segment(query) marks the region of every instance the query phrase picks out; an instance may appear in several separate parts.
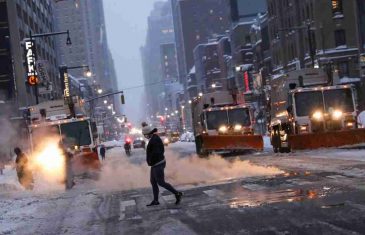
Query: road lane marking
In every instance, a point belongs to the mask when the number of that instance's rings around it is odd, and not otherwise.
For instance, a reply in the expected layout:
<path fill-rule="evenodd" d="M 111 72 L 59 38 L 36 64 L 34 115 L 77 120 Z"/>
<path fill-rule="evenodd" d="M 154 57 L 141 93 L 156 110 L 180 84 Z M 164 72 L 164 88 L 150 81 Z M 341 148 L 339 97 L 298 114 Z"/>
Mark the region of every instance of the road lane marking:
<path fill-rule="evenodd" d="M 203 191 L 204 193 L 210 197 L 215 197 L 224 195 L 222 194 L 224 193 L 220 190 L 214 189 L 209 190 Z"/>
<path fill-rule="evenodd" d="M 176 200 L 175 195 L 165 195 L 167 196 L 162 196 L 163 200 L 167 201 L 168 202 L 172 202 Z"/>
<path fill-rule="evenodd" d="M 248 189 L 252 191 L 263 190 L 267 189 L 266 187 L 258 184 L 245 184 L 241 186 L 244 187 L 242 188 Z"/>
<path fill-rule="evenodd" d="M 135 200 L 129 200 L 127 201 L 121 201 L 120 206 L 120 215 L 119 220 L 124 220 L 125 218 L 125 212 L 127 207 L 131 206 L 135 206 L 136 204 Z"/>

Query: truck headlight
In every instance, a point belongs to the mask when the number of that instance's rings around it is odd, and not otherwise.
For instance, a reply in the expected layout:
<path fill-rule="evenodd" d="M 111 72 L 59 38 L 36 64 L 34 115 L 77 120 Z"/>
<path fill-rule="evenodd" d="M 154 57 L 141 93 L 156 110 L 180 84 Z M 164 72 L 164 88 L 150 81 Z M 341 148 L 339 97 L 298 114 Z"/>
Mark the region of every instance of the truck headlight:
<path fill-rule="evenodd" d="M 227 126 L 223 125 L 224 126 L 220 126 L 218 130 L 218 131 L 222 133 L 226 133 L 228 130 Z"/>
<path fill-rule="evenodd" d="M 340 110 L 335 110 L 334 112 L 333 110 L 332 117 L 334 120 L 338 120 L 342 118 L 343 114 L 344 113 Z"/>
<path fill-rule="evenodd" d="M 303 133 L 308 132 L 309 127 L 307 126 L 309 125 L 300 125 L 299 128 L 300 133 Z"/>
<path fill-rule="evenodd" d="M 234 126 L 234 131 L 238 132 L 242 130 L 242 125 L 238 124 Z"/>
<path fill-rule="evenodd" d="M 345 127 L 348 128 L 354 128 L 355 126 L 355 122 L 349 121 L 350 122 L 345 122 Z"/>
<path fill-rule="evenodd" d="M 315 120 L 320 121 L 324 120 L 323 119 L 323 113 L 321 111 L 317 111 L 315 112 L 314 112 L 312 116 Z"/>

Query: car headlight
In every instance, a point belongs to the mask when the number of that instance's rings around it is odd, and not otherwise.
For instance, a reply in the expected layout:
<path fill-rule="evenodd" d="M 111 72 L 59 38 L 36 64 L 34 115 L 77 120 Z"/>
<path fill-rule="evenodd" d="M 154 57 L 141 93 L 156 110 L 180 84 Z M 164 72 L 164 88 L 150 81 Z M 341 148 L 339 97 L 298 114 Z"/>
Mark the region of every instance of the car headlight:
<path fill-rule="evenodd" d="M 317 111 L 313 113 L 312 117 L 318 121 L 322 121 L 323 119 L 323 113 L 321 111 Z"/>
<path fill-rule="evenodd" d="M 166 137 L 164 140 L 164 143 L 169 143 L 169 141 Z"/>
<path fill-rule="evenodd" d="M 228 130 L 227 126 L 224 125 L 224 126 L 219 127 L 218 131 L 222 133 L 226 133 Z"/>
<path fill-rule="evenodd" d="M 334 112 L 333 110 L 332 117 L 334 120 L 338 120 L 342 118 L 343 114 L 344 113 L 340 110 L 335 110 Z"/>
<path fill-rule="evenodd" d="M 242 125 L 238 124 L 234 126 L 234 131 L 236 131 L 237 132 L 242 130 Z"/>

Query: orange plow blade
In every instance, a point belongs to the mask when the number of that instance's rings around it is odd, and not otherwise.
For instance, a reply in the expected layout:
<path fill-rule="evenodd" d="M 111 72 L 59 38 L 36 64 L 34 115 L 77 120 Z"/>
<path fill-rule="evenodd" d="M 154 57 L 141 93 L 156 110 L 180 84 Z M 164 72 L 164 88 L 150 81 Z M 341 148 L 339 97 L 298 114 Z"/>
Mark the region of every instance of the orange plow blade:
<path fill-rule="evenodd" d="M 334 131 L 321 133 L 314 133 L 298 135 L 289 135 L 289 142 L 291 149 L 295 150 L 314 149 L 322 148 L 339 147 L 355 145 L 360 144 L 365 144 L 365 129 L 355 129 L 351 130 Z"/>
<path fill-rule="evenodd" d="M 216 135 L 214 136 L 202 136 L 202 148 L 205 150 L 263 150 L 263 140 L 262 136 L 256 135 L 249 135 L 245 136 L 235 135 Z"/>
<path fill-rule="evenodd" d="M 92 171 L 96 171 L 100 170 L 101 166 L 97 153 L 93 152 L 82 152 L 82 153 L 75 155 L 73 161 L 73 165 L 75 172 L 80 173 L 88 172 Z"/>

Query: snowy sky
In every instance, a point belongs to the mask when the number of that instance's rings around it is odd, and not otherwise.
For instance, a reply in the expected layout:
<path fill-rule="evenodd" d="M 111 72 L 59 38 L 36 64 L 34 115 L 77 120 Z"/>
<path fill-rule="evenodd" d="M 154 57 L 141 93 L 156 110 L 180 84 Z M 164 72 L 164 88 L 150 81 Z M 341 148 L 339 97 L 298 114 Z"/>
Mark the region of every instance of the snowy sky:
<path fill-rule="evenodd" d="M 110 50 L 114 59 L 118 80 L 119 88 L 122 89 L 124 88 L 143 84 L 143 77 L 140 54 L 140 47 L 144 45 L 147 27 L 147 18 L 153 7 L 154 0 L 103 0 L 108 40 Z M 141 88 L 132 90 L 126 92 L 126 100 L 125 111 L 128 117 L 134 121 L 139 121 L 144 118 L 141 111 L 146 106 L 140 102 L 145 89 Z"/>

